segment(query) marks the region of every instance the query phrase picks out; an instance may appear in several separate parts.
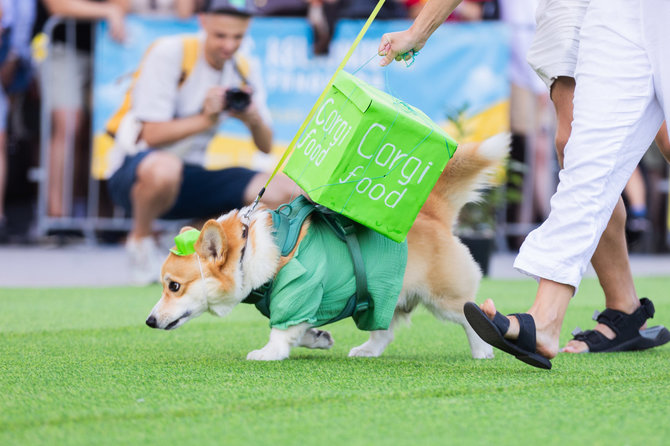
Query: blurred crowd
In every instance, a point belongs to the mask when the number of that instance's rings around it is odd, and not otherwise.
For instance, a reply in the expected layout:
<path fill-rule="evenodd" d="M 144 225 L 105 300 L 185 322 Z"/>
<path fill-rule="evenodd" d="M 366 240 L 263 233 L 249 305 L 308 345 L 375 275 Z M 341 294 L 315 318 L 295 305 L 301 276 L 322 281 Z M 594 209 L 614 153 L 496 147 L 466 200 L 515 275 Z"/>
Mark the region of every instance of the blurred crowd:
<path fill-rule="evenodd" d="M 126 36 L 124 18 L 128 13 L 189 18 L 206 8 L 209 0 L 0 0 L 0 243 L 21 243 L 37 241 L 33 230 L 37 206 L 37 182 L 48 178 L 48 191 L 43 210 L 49 218 L 67 218 L 86 214 L 91 144 L 90 126 L 93 23 L 107 21 L 112 37 L 122 43 Z M 553 146 L 554 118 L 546 87 L 527 65 L 526 54 L 534 33 L 536 0 L 465 0 L 450 17 L 450 21 L 500 20 L 510 24 L 510 59 L 512 154 L 519 175 L 510 177 L 506 207 L 501 223 L 507 226 L 505 243 L 514 250 L 526 234 L 548 215 L 549 199 L 555 190 L 558 167 Z M 640 251 L 667 251 L 665 218 L 666 212 L 667 166 L 656 150 L 650 150 L 624 193 L 629 212 L 629 236 Z M 314 54 L 327 54 L 337 20 L 345 18 L 366 18 L 377 4 L 377 0 L 255 0 L 257 14 L 269 16 L 305 17 L 314 32 Z M 414 18 L 427 0 L 396 0 L 387 2 L 378 15 L 379 20 Z M 49 71 L 42 69 L 39 60 L 44 44 L 44 26 L 53 15 L 73 20 L 71 27 L 61 23 L 48 33 L 53 37 L 48 44 L 51 60 Z M 40 148 L 39 131 L 40 118 L 50 121 L 47 147 Z M 39 116 L 44 97 L 39 87 L 47 79 L 50 86 L 48 114 Z M 51 230 L 53 236 L 72 236 L 72 230 Z M 76 51 L 71 51 L 64 43 L 74 37 Z"/>

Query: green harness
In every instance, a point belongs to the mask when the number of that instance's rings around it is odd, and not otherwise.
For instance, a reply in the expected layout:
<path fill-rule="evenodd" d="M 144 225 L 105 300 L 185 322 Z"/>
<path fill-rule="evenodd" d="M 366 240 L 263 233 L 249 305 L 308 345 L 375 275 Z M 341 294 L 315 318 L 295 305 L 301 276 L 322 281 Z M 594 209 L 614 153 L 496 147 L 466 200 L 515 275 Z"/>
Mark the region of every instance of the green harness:
<path fill-rule="evenodd" d="M 345 306 L 339 315 L 319 325 L 326 325 L 348 317 L 353 317 L 355 321 L 359 320 L 363 313 L 374 308 L 374 302 L 371 297 L 368 288 L 366 270 L 356 232 L 357 223 L 320 205 L 313 204 L 305 196 L 300 195 L 290 203 L 282 205 L 276 210 L 271 212 L 273 224 L 275 239 L 281 250 L 281 256 L 285 256 L 292 252 L 295 247 L 302 227 L 307 217 L 313 214 L 324 221 L 338 238 L 347 245 L 353 264 L 356 286 L 356 291 L 348 300 Z M 274 281 L 272 279 L 253 291 L 241 302 L 254 305 L 263 314 L 270 319 L 270 297 L 273 291 Z"/>

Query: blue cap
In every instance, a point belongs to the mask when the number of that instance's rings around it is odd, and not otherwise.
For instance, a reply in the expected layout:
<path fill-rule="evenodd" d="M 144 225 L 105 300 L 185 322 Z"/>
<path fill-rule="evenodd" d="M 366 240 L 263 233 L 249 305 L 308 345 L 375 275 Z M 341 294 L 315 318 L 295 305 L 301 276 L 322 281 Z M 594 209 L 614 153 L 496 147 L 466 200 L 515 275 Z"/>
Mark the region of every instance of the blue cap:
<path fill-rule="evenodd" d="M 249 17 L 256 13 L 256 8 L 253 0 L 209 0 L 204 10 L 206 13 L 219 13 L 237 15 Z"/>

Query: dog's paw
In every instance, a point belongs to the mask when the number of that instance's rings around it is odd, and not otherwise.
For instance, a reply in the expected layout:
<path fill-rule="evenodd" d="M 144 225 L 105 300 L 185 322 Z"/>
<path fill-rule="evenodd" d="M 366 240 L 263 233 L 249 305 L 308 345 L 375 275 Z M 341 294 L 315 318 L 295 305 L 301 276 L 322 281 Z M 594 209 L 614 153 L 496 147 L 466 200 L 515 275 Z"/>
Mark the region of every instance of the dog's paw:
<path fill-rule="evenodd" d="M 334 340 L 331 334 L 327 331 L 310 328 L 303 336 L 301 340 L 300 345 L 301 346 L 314 349 L 329 349 L 334 345 Z"/>
<path fill-rule="evenodd" d="M 367 342 L 359 346 L 351 349 L 348 355 L 350 357 L 376 357 L 380 356 L 383 351 L 379 351 L 379 349 Z"/>
<path fill-rule="evenodd" d="M 286 359 L 289 355 L 289 351 L 282 351 L 278 349 L 272 348 L 268 348 L 267 346 L 261 349 L 255 350 L 249 353 L 246 358 L 247 360 L 264 361 L 277 361 Z"/>
<path fill-rule="evenodd" d="M 488 344 L 486 345 L 476 349 L 471 350 L 472 357 L 475 359 L 490 359 L 494 358 L 493 348 Z"/>

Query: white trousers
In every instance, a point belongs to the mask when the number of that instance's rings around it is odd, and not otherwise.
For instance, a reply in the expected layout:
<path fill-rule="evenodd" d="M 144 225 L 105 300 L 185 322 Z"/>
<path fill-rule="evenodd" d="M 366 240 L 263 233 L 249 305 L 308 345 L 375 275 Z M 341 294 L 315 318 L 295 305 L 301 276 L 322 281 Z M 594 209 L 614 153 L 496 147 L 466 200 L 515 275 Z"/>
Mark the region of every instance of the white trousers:
<path fill-rule="evenodd" d="M 514 264 L 515 268 L 532 276 L 578 287 L 621 193 L 631 174 L 656 134 L 664 118 L 663 110 L 670 111 L 670 0 L 591 0 L 583 22 L 575 76 L 574 117 L 571 136 L 565 149 L 564 169 L 560 171 L 557 191 L 551 200 L 551 211 L 546 221 L 527 237 Z"/>

